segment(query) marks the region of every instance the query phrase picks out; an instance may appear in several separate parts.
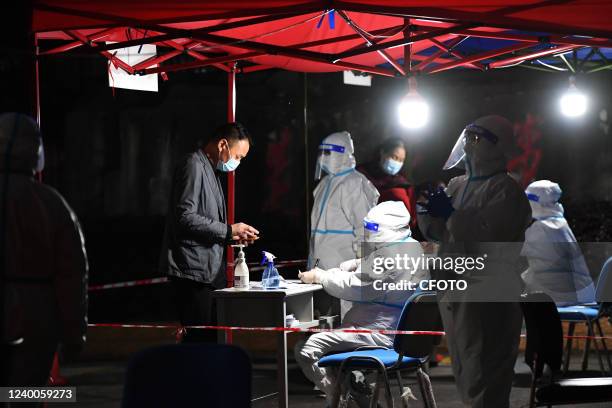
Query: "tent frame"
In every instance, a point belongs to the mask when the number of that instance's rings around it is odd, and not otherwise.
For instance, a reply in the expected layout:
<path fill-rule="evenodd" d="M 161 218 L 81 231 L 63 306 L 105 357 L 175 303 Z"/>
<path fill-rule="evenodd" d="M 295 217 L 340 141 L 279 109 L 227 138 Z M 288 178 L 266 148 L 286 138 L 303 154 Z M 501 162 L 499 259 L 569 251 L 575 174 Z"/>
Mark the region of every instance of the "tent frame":
<path fill-rule="evenodd" d="M 548 23 L 544 24 L 508 16 L 513 13 L 542 7 L 571 3 L 573 0 L 543 0 L 533 4 L 509 6 L 490 12 L 470 12 L 434 7 L 398 7 L 358 4 L 347 1 L 320 1 L 296 6 L 246 10 L 159 20 L 142 20 L 39 3 L 33 5 L 36 10 L 109 21 L 110 24 L 95 26 L 101 30 L 86 36 L 78 30 L 91 27 L 75 27 L 62 32 L 71 39 L 68 43 L 40 52 L 39 47 L 41 36 L 36 34 L 36 116 L 40 125 L 39 62 L 41 58 L 64 54 L 78 50 L 100 54 L 116 67 L 132 75 L 161 74 L 163 79 L 167 79 L 167 73 L 210 66 L 223 70 L 228 75 L 227 122 L 235 122 L 236 86 L 236 73 L 247 73 L 274 68 L 270 66 L 254 64 L 246 65 L 244 61 L 263 55 L 278 55 L 321 64 L 331 67 L 390 77 L 405 77 L 417 74 L 433 74 L 459 67 L 473 68 L 482 71 L 510 66 L 546 56 L 575 52 L 582 47 L 593 47 L 588 57 L 580 64 L 580 68 L 595 54 L 602 56 L 602 63 L 588 72 L 612 68 L 611 64 L 598 49 L 612 46 L 612 30 L 588 30 Z M 292 17 L 303 16 L 319 12 L 322 17 L 334 11 L 354 30 L 352 34 L 286 46 L 282 46 L 216 34 L 221 31 L 280 21 Z M 404 18 L 404 24 L 384 28 L 367 33 L 355 25 L 348 12 L 370 13 Z M 153 44 L 168 51 L 131 66 L 115 56 L 113 50 L 143 44 Z M 469 37 L 511 41 L 509 46 L 472 55 L 465 55 L 455 50 L 459 44 Z M 162 24 L 237 18 L 244 19 L 193 30 L 168 27 Z M 311 51 L 312 47 L 343 42 L 361 38 L 364 44 L 333 54 Z M 377 52 L 392 67 L 370 66 L 349 62 L 345 59 Z M 235 176 L 233 172 L 228 176 L 228 223 L 235 223 Z M 230 46 L 245 51 L 237 54 L 208 56 L 196 48 Z M 120 30 L 133 30 L 140 38 L 108 44 L 104 41 Z M 427 41 L 438 50 L 427 56 L 412 53 L 412 45 L 420 41 Z M 489 28 L 520 30 L 551 33 L 547 37 L 494 31 Z M 227 252 L 227 274 L 228 286 L 233 283 L 233 250 L 231 246 Z M 389 55 L 388 50 L 396 47 L 404 47 L 404 65 Z M 415 23 L 415 19 L 454 24 L 441 28 Z M 401 33 L 401 38 L 387 41 L 375 39 L 374 36 Z M 181 55 L 191 56 L 194 61 L 164 64 Z M 450 34 L 459 36 L 445 43 L 437 38 Z M 572 70 L 579 67 L 568 64 Z M 482 61 L 495 59 L 488 63 Z"/>

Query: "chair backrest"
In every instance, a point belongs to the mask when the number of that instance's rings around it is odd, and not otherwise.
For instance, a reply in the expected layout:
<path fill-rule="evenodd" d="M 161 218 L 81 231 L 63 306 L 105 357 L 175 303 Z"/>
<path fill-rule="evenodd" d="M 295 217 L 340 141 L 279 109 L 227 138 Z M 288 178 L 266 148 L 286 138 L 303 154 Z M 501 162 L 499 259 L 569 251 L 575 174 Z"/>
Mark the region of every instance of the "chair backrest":
<path fill-rule="evenodd" d="M 437 302 L 437 296 L 435 292 L 419 292 L 412 295 L 405 304 L 398 322 L 397 330 L 416 331 L 443 331 L 443 328 Z M 416 358 L 423 358 L 428 356 L 432 353 L 433 346 L 439 343 L 441 336 L 429 335 L 419 335 L 399 334 L 394 337 L 394 349 L 397 353 Z"/>
<path fill-rule="evenodd" d="M 595 298 L 598 303 L 605 303 L 607 304 L 612 303 L 612 257 L 607 259 L 603 266 L 597 281 Z"/>
<path fill-rule="evenodd" d="M 560 370 L 563 348 L 563 332 L 560 317 L 558 313 L 556 305 L 549 295 L 541 292 L 526 294 L 521 296 L 521 307 L 523 311 L 527 333 L 527 341 L 525 355 L 525 363 L 530 366 L 536 377 L 541 376 L 544 365 L 548 365 L 554 373 Z"/>
<path fill-rule="evenodd" d="M 184 408 L 195 407 L 251 407 L 251 364 L 249 358 L 243 350 L 235 346 L 208 344 L 175 344 L 151 348 L 137 353 L 130 358 L 127 370 L 122 403 L 122 408 L 161 407 L 180 407 Z"/>

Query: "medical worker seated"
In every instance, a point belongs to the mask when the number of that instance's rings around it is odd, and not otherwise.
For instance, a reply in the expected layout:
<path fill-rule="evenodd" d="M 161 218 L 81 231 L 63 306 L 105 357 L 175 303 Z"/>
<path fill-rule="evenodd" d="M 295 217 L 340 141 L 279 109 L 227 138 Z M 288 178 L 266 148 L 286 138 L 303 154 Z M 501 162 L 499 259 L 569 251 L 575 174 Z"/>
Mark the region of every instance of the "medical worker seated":
<path fill-rule="evenodd" d="M 416 260 L 423 259 L 423 252 L 419 243 L 411 238 L 410 214 L 402 201 L 388 201 L 379 204 L 369 211 L 363 221 L 365 228 L 365 248 L 363 262 L 359 259 L 345 261 L 335 268 L 325 270 L 316 268 L 298 275 L 303 283 L 320 283 L 327 293 L 335 297 L 353 302 L 353 306 L 347 313 L 340 328 L 370 329 L 374 330 L 395 329 L 404 303 L 414 291 L 406 288 L 411 283 L 418 286 L 418 282 L 428 278 L 427 270 L 419 267 L 422 263 L 413 268 L 411 263 L 395 262 L 398 257 Z M 324 391 L 329 402 L 332 396 L 334 377 L 332 369 L 318 367 L 317 363 L 322 356 L 329 353 L 348 351 L 364 346 L 373 346 L 392 347 L 393 336 L 376 333 L 355 333 L 330 332 L 313 334 L 302 346 L 296 346 L 296 359 L 303 372 L 320 390 Z M 383 261 L 387 261 L 383 268 Z"/>
<path fill-rule="evenodd" d="M 581 250 L 571 229 L 564 217 L 564 207 L 558 202 L 563 192 L 558 184 L 547 180 L 539 180 L 530 184 L 526 190 L 527 197 L 531 206 L 533 221 L 525 233 L 525 243 L 521 254 L 527 258 L 528 269 L 521 274 L 526 286 L 527 292 L 542 291 L 548 294 L 558 306 L 566 306 L 595 301 L 595 291 L 593 282 Z"/>

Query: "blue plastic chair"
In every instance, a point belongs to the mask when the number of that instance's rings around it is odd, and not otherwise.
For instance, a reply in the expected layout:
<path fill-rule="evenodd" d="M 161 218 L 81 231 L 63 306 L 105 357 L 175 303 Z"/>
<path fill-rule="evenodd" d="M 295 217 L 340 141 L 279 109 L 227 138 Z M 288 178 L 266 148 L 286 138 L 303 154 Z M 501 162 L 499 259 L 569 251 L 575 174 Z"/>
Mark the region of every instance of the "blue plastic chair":
<path fill-rule="evenodd" d="M 585 304 L 573 306 L 561 307 L 557 308 L 561 321 L 569 323 L 568 332 L 568 336 L 573 336 L 576 324 L 585 324 L 587 328 L 587 336 L 595 336 L 596 330 L 599 332 L 598 336 L 605 337 L 600 323 L 600 319 L 606 317 L 610 317 L 609 309 L 611 304 L 612 294 L 612 258 L 609 258 L 604 264 L 598 279 L 596 287 L 596 304 Z M 572 339 L 568 338 L 566 343 L 566 347 L 563 372 L 567 373 L 569 367 L 572 344 Z M 590 350 L 591 339 L 586 339 L 582 365 L 583 372 L 588 369 L 588 357 Z M 605 354 L 609 370 L 612 371 L 612 365 L 605 339 L 600 339 L 602 349 Z M 602 374 L 606 374 L 600 349 L 596 339 L 594 343 Z"/>
<path fill-rule="evenodd" d="M 563 332 L 560 318 L 553 300 L 547 295 L 541 292 L 523 295 L 521 305 L 524 315 L 527 334 L 525 354 L 525 361 L 532 371 L 532 376 L 529 407 L 564 405 L 574 406 L 584 403 L 612 402 L 612 377 L 595 377 L 565 378 L 560 369 L 563 351 Z"/>
<path fill-rule="evenodd" d="M 179 407 L 183 408 L 198 407 L 216 408 L 235 407 L 251 407 L 251 365 L 248 355 L 241 349 L 234 346 L 210 344 L 176 344 L 156 347 L 139 352 L 131 357 L 128 365 L 122 403 L 122 408 L 158 408 Z"/>
<path fill-rule="evenodd" d="M 435 345 L 439 343 L 441 336 L 427 335 L 403 335 L 395 335 L 393 349 L 377 348 L 358 349 L 354 351 L 328 355 L 320 359 L 318 365 L 322 367 L 339 367 L 335 382 L 332 407 L 338 407 L 342 391 L 342 385 L 353 369 L 358 369 L 368 371 L 375 371 L 382 377 L 385 389 L 385 394 L 388 407 L 393 407 L 393 401 L 388 374 L 395 371 L 401 392 L 403 388 L 400 371 L 408 369 L 416 370 L 418 383 L 426 408 L 435 407 L 435 401 L 428 376 L 423 370 Z M 442 331 L 443 327 L 439 313 L 436 294 L 432 292 L 420 292 L 411 296 L 404 306 L 396 330 L 413 331 Z M 377 402 L 379 385 L 377 380 L 370 406 L 374 406 Z"/>

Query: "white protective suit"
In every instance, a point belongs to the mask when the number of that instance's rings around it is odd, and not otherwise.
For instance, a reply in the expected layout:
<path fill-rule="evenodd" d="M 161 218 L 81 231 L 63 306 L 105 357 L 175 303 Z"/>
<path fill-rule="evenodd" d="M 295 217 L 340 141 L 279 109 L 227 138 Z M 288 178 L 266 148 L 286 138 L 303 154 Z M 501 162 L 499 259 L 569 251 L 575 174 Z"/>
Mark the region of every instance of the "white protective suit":
<path fill-rule="evenodd" d="M 595 301 L 595 288 L 583 255 L 574 235 L 565 218 L 563 206 L 557 201 L 561 198 L 562 191 L 558 184 L 547 180 L 540 180 L 532 183 L 527 187 L 526 192 L 532 211 L 533 222 L 527 230 L 522 255 L 527 257 L 529 268 L 521 275 L 529 292 L 542 291 L 548 294 L 558 306 L 566 306 Z"/>
<path fill-rule="evenodd" d="M 502 262 L 509 256 L 518 258 L 525 231 L 531 219 L 531 211 L 523 190 L 506 172 L 507 160 L 516 154 L 512 124 L 506 119 L 499 116 L 486 116 L 467 126 L 449 157 L 445 169 L 460 165 L 466 168 L 468 174 L 451 179 L 446 190 L 454 210 L 446 220 L 420 211 L 418 218 L 420 228 L 426 237 L 441 244 L 438 256 L 442 257 L 462 247 L 476 252 L 487 251 L 488 257 L 482 272 L 485 276 L 503 276 L 503 287 L 493 288 L 516 302 L 478 302 L 469 300 L 476 298 L 469 288 L 449 302 L 443 301 L 443 293 L 439 293 L 441 314 L 451 356 L 453 371 L 460 395 L 464 403 L 475 408 L 508 408 L 513 375 L 513 368 L 517 357 L 522 318 L 518 297 L 521 291 L 520 271 L 509 262 Z M 490 242 L 519 243 L 515 245 L 505 244 L 483 245 Z"/>
<path fill-rule="evenodd" d="M 311 213 L 311 231 L 308 264 L 309 269 L 313 267 L 318 258 L 320 269 L 330 269 L 338 266 L 341 262 L 359 257 L 360 246 L 363 241 L 363 227 L 362 222 L 368 211 L 376 205 L 379 197 L 379 193 L 372 183 L 362 174 L 355 170 L 354 146 L 350 134 L 345 131 L 331 134 L 324 139 L 319 147 L 321 152 L 317 165 L 317 169 L 327 173 L 318 184 L 314 191 L 314 201 Z M 350 302 L 341 302 L 341 309 L 343 318 L 350 306 Z"/>
<path fill-rule="evenodd" d="M 340 328 L 375 329 L 395 329 L 404 304 L 413 292 L 409 290 L 377 290 L 375 281 L 391 282 L 408 281 L 417 283 L 424 279 L 428 279 L 428 272 L 424 269 L 389 269 L 379 274 L 375 272 L 370 261 L 377 257 L 394 257 L 398 253 L 417 258 L 423 255 L 421 245 L 412 238 L 409 226 L 410 214 L 403 203 L 387 201 L 380 204 L 369 211 L 365 220 L 378 225 L 378 232 L 366 230 L 366 239 L 373 247 L 367 259 L 362 262 L 357 259 L 348 261 L 333 269 L 323 270 L 316 269 L 317 277 L 316 282 L 320 282 L 327 293 L 333 296 L 353 302 L 353 306 L 347 313 Z M 332 369 L 318 367 L 317 363 L 323 355 L 333 352 L 350 351 L 363 346 L 375 346 L 392 347 L 393 340 L 391 336 L 375 333 L 368 334 L 338 333 L 332 332 L 313 334 L 301 348 L 296 346 L 296 359 L 304 373 L 320 390 L 324 391 L 329 399 L 332 395 L 334 378 Z"/>

